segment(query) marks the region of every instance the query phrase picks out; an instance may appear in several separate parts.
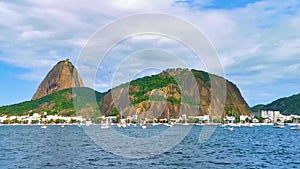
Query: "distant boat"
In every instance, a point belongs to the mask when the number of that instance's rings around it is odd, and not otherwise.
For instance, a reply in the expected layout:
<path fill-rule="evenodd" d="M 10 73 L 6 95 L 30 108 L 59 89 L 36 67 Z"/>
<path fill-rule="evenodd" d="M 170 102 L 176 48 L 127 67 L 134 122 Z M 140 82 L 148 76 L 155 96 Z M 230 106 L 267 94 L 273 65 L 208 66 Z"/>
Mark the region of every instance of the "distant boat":
<path fill-rule="evenodd" d="M 284 128 L 284 123 L 274 123 L 273 127 L 276 128 Z"/>
<path fill-rule="evenodd" d="M 300 125 L 299 123 L 296 127 L 292 127 L 291 130 L 300 130 Z"/>
<path fill-rule="evenodd" d="M 110 126 L 108 122 L 108 119 L 106 119 L 106 122 L 102 124 L 101 125 L 101 129 L 105 129 L 110 128 Z"/>
<path fill-rule="evenodd" d="M 284 123 L 279 123 L 281 122 L 277 120 L 275 123 L 275 114 L 273 110 L 273 128 L 284 128 Z"/>
<path fill-rule="evenodd" d="M 61 128 L 64 128 L 65 127 L 63 123 L 61 126 Z"/>
<path fill-rule="evenodd" d="M 123 119 L 121 119 L 120 123 L 119 123 L 116 125 L 120 128 L 125 128 L 127 126 L 125 120 Z"/>
<path fill-rule="evenodd" d="M 230 126 L 225 126 L 224 129 L 231 131 L 235 130 L 234 129 L 234 127 Z"/>
<path fill-rule="evenodd" d="M 106 129 L 111 127 L 108 125 L 101 125 L 101 129 Z"/>
<path fill-rule="evenodd" d="M 48 127 L 46 125 L 42 125 L 41 127 L 42 129 L 46 129 Z"/>
<path fill-rule="evenodd" d="M 152 122 L 152 126 L 156 126 L 160 124 L 154 122 L 153 124 Z"/>
<path fill-rule="evenodd" d="M 173 124 L 171 123 L 164 123 L 164 125 L 169 127 L 173 127 Z"/>
<path fill-rule="evenodd" d="M 140 126 L 143 128 L 141 129 L 146 129 L 148 127 L 145 125 Z"/>

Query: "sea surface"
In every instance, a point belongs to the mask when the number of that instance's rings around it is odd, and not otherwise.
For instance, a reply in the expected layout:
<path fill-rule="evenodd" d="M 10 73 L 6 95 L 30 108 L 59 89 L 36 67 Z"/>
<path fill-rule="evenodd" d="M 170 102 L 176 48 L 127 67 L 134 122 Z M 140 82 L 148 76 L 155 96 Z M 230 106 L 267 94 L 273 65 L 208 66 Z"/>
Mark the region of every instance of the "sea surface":
<path fill-rule="evenodd" d="M 47 129 L 43 129 L 39 126 L 0 126 L 0 169 L 13 168 L 64 168 L 115 168 L 119 169 L 124 168 L 177 168 L 192 168 L 196 169 L 201 168 L 254 168 L 274 169 L 287 168 L 300 168 L 300 131 L 291 130 L 287 125 L 284 129 L 277 129 L 270 126 L 263 126 L 250 128 L 246 127 L 235 128 L 233 132 L 225 129 L 218 126 L 210 138 L 205 143 L 199 143 L 198 139 L 202 126 L 194 126 L 185 138 L 181 142 L 171 149 L 161 154 L 146 158 L 136 159 L 118 156 L 106 151 L 100 147 L 88 136 L 83 128 L 78 126 L 66 126 L 62 128 L 59 126 L 48 126 Z M 155 135 L 160 133 L 168 128 L 165 126 L 150 126 L 145 129 L 137 126 L 123 129 L 115 129 L 121 133 L 133 137 L 146 137 Z M 179 128 L 185 126 L 176 126 Z"/>

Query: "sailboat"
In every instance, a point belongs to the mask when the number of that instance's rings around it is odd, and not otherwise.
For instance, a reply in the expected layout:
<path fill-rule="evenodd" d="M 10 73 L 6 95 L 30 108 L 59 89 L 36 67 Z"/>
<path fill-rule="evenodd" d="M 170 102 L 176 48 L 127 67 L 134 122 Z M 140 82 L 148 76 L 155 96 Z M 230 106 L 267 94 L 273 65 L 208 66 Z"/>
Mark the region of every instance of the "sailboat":
<path fill-rule="evenodd" d="M 108 119 L 105 120 L 107 121 L 103 124 L 101 124 L 101 129 L 106 129 L 110 127 L 108 121 Z"/>
<path fill-rule="evenodd" d="M 44 129 L 48 128 L 47 127 L 41 118 L 43 124 L 42 124 L 41 128 Z M 48 112 L 44 112 L 44 116 L 42 118 L 46 117 L 47 113 Z"/>
<path fill-rule="evenodd" d="M 185 113 L 185 115 L 184 118 L 185 116 L 184 123 L 182 125 L 186 126 L 190 124 L 187 123 L 187 115 Z"/>

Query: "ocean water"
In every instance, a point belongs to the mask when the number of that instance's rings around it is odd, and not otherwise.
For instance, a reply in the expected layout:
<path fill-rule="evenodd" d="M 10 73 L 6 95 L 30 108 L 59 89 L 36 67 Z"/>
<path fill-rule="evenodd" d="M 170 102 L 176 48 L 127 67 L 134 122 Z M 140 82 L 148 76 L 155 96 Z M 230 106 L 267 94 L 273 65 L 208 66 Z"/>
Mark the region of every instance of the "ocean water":
<path fill-rule="evenodd" d="M 66 126 L 62 128 L 59 126 L 50 126 L 46 129 L 42 129 L 38 126 L 0 126 L 0 169 L 13 168 L 79 168 L 140 168 L 192 168 L 196 169 L 201 168 L 266 168 L 278 169 L 283 168 L 300 168 L 300 131 L 290 130 L 288 126 L 283 129 L 277 129 L 270 126 L 263 126 L 250 128 L 246 127 L 235 128 L 235 130 L 231 131 L 218 127 L 210 138 L 204 143 L 199 143 L 198 139 L 202 126 L 194 126 L 186 137 L 176 146 L 164 153 L 147 158 L 138 159 L 134 159 L 115 155 L 102 149 L 87 135 L 82 127 L 74 126 Z M 115 129 L 124 134 L 133 137 L 147 137 L 159 134 L 165 130 L 166 126 L 151 126 L 144 130 L 139 127 L 131 127 L 123 129 Z"/>

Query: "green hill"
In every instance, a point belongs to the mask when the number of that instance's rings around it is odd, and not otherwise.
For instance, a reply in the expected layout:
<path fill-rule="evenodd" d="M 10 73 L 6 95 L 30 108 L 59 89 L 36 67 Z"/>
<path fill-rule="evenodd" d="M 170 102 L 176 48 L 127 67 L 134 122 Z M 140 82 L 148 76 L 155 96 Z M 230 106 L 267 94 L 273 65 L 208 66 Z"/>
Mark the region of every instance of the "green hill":
<path fill-rule="evenodd" d="M 251 106 L 251 111 L 254 112 L 258 112 L 264 108 L 262 107 L 266 106 L 263 104 L 259 104 L 257 105 L 256 105 L 252 107 Z"/>
<path fill-rule="evenodd" d="M 282 114 L 287 115 L 293 114 L 300 115 L 300 94 L 296 94 L 291 96 L 278 99 L 269 104 L 265 105 L 262 109 L 263 110 L 279 110 Z"/>
<path fill-rule="evenodd" d="M 216 79 L 217 83 L 225 82 L 227 87 L 225 91 L 219 91 L 226 93 L 226 98 L 225 109 L 218 113 L 234 115 L 238 117 L 243 114 L 245 115 L 249 115 L 251 111 L 236 85 L 229 81 L 221 77 L 202 71 L 192 69 L 192 70 L 176 68 L 178 69 L 167 69 L 167 70 L 155 75 L 143 77 L 117 87 L 108 92 L 103 98 L 101 111 L 104 115 L 108 115 L 116 108 L 122 110 L 122 113 L 125 117 L 135 115 L 151 118 L 151 115 L 155 115 L 156 118 L 180 118 L 180 109 L 195 116 L 201 115 L 210 114 L 211 96 L 212 95 L 211 82 L 212 77 Z M 112 90 L 118 96 L 126 95 L 126 88 L 129 87 L 129 98 L 132 104 L 122 105 L 114 105 L 114 102 L 112 98 Z M 183 79 L 190 75 L 194 75 L 198 88 L 195 89 L 191 81 L 187 81 Z M 199 90 L 200 101 L 196 103 L 194 99 L 194 90 Z M 186 85 L 185 91 L 181 91 L 179 85 L 176 83 L 181 83 Z M 160 102 L 165 100 L 164 104 L 155 104 L 151 105 L 150 99 L 153 101 Z M 199 109 L 196 112 L 191 105 L 198 105 Z M 157 115 L 159 111 L 162 114 Z M 147 111 L 147 114 L 142 113 Z M 123 102 L 121 100 L 116 102 Z"/>
<path fill-rule="evenodd" d="M 100 93 L 89 88 L 85 87 L 79 88 L 70 88 L 62 90 L 32 101 L 26 101 L 21 103 L 5 106 L 0 107 L 0 114 L 13 115 L 24 115 L 36 113 L 41 113 L 46 112 L 50 115 L 53 114 L 58 114 L 64 116 L 75 116 L 75 110 L 73 102 L 80 103 L 82 104 L 77 104 L 77 110 L 81 110 L 77 113 L 87 113 L 87 111 L 91 112 L 95 112 L 98 105 L 101 109 L 101 104 L 100 100 L 101 100 L 105 93 Z M 94 104 L 94 100 L 96 97 L 97 105 Z M 95 97 L 89 97 L 92 93 Z"/>

